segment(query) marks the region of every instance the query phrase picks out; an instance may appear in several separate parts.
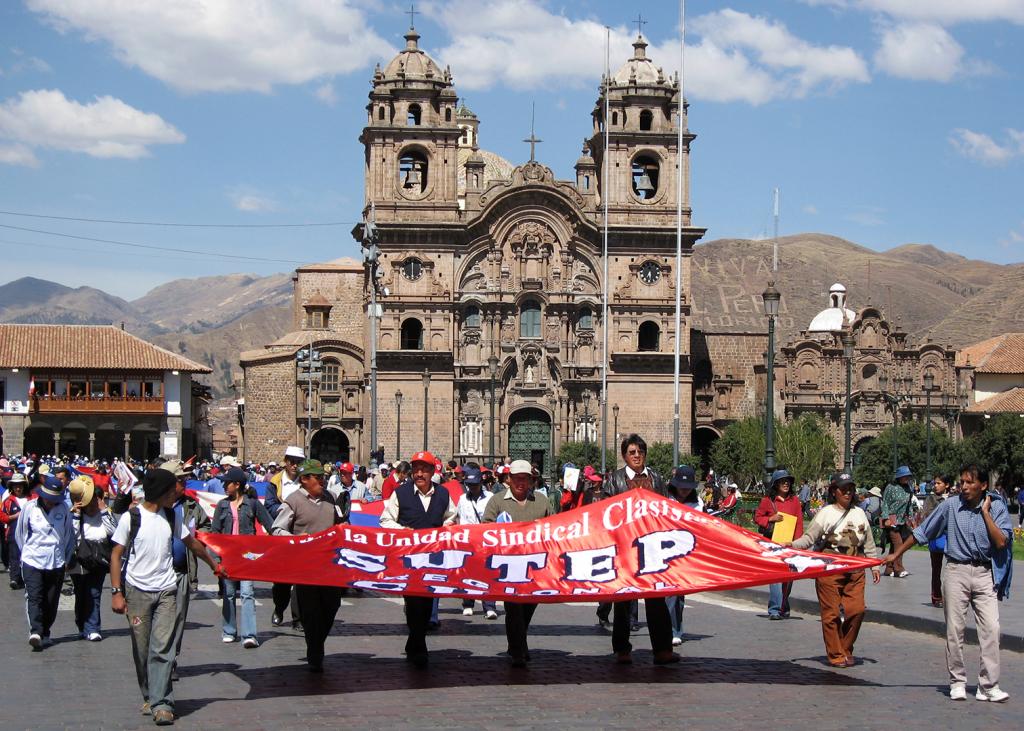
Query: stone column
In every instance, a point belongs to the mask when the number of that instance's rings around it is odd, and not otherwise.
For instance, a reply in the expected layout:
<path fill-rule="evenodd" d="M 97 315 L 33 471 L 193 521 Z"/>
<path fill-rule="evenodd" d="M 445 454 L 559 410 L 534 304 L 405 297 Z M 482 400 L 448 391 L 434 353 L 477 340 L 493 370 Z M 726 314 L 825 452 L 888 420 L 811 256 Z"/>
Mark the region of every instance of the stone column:
<path fill-rule="evenodd" d="M 61 433 L 55 429 L 54 434 L 54 447 L 53 454 L 60 457 L 60 445 Z"/>
<path fill-rule="evenodd" d="M 123 449 L 123 458 L 126 462 L 129 458 L 130 450 L 130 438 L 131 436 L 129 431 L 125 431 L 123 439 L 124 444 Z"/>
<path fill-rule="evenodd" d="M 95 441 L 96 437 L 95 432 L 89 431 L 89 456 L 90 460 L 95 459 Z"/>

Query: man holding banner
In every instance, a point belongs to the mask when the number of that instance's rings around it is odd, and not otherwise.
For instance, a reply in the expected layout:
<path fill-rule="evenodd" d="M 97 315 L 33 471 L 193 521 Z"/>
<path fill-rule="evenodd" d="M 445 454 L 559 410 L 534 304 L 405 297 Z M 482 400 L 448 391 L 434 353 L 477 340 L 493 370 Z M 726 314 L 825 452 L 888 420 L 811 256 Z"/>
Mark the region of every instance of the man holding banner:
<path fill-rule="evenodd" d="M 457 516 L 455 505 L 447 490 L 435 488 L 431 479 L 435 470 L 436 458 L 429 451 L 419 451 L 410 460 L 412 480 L 401 483 L 388 498 L 380 521 L 381 528 L 402 529 L 419 529 L 436 528 L 453 524 Z M 426 635 L 433 605 L 433 598 L 407 595 L 404 600 L 408 634 L 405 650 L 407 660 L 417 668 L 424 669 L 428 664 Z"/>
<path fill-rule="evenodd" d="M 634 489 L 646 489 L 665 497 L 669 496 L 662 477 L 646 465 L 647 447 L 645 440 L 634 432 L 622 441 L 621 452 L 625 466 L 612 472 L 604 485 L 603 494 L 606 499 Z M 664 597 L 645 598 L 646 619 L 654 657 L 654 663 L 659 665 L 672 664 L 680 661 L 680 656 L 672 651 L 672 635 L 670 615 Z M 632 646 L 629 639 L 630 629 L 630 601 L 614 602 L 612 645 L 619 664 L 632 664 Z"/>
<path fill-rule="evenodd" d="M 273 500 L 268 496 L 266 506 L 275 518 L 282 502 L 301 487 L 298 476 L 299 465 L 305 460 L 305 454 L 299 446 L 287 446 L 282 467 L 270 480 Z M 302 630 L 301 620 L 297 601 L 291 584 L 279 583 L 275 582 L 272 586 L 272 598 L 274 606 L 271 620 L 272 626 L 281 626 L 284 622 L 284 609 L 291 605 L 292 628 Z"/>

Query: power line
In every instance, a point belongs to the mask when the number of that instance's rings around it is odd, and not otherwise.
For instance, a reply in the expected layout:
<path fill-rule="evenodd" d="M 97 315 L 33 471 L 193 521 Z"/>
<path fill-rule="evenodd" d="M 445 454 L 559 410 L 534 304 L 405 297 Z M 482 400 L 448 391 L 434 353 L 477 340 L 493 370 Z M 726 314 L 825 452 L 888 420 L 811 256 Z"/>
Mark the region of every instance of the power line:
<path fill-rule="evenodd" d="M 119 253 L 113 250 L 102 250 L 95 248 L 89 248 L 69 246 L 63 246 L 56 244 L 44 244 L 48 250 L 69 251 L 91 254 L 95 255 L 98 254 L 106 255 Z M 33 243 L 0 239 L 0 245 L 15 246 L 38 250 L 42 244 L 38 243 Z M 216 254 L 212 254 L 202 257 L 185 255 L 179 260 L 184 261 L 204 261 L 209 263 L 209 256 L 216 256 Z M 135 256 L 162 260 L 166 261 L 166 255 L 155 253 L 140 253 Z"/>
<path fill-rule="evenodd" d="M 264 224 L 192 223 L 100 219 L 7 211 L 0 211 L 0 215 L 4 215 L 62 221 L 124 225 L 193 228 L 240 228 L 249 229 L 256 228 L 302 228 L 323 227 L 354 226 L 359 222 L 353 221 L 319 222 Z"/>
<path fill-rule="evenodd" d="M 5 224 L 0 224 L 0 228 L 60 237 L 143 249 L 165 251 L 175 253 L 197 254 L 203 256 L 214 256 L 238 260 L 269 262 L 273 263 L 300 264 L 308 263 L 301 261 L 228 254 L 224 253 L 143 244 L 76 235 L 16 226 Z"/>

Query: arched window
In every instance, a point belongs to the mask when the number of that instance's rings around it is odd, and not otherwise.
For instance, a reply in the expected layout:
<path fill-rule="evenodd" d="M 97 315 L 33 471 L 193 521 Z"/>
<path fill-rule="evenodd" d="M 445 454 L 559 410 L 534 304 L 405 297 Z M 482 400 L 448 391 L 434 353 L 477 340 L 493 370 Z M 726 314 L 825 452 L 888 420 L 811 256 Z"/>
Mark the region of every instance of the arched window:
<path fill-rule="evenodd" d="M 421 322 L 415 318 L 409 318 L 402 323 L 401 330 L 401 350 L 423 350 L 423 327 Z"/>
<path fill-rule="evenodd" d="M 417 104 L 410 104 L 408 108 L 407 117 L 407 126 L 419 126 L 421 123 L 421 107 Z"/>
<path fill-rule="evenodd" d="M 451 122 L 452 118 L 452 112 L 451 108 L 446 108 L 445 113 L 445 121 L 447 122 Z"/>
<path fill-rule="evenodd" d="M 380 106 L 378 110 L 378 118 L 381 122 L 385 120 L 385 110 L 384 106 Z"/>
<path fill-rule="evenodd" d="M 322 365 L 321 391 L 333 393 L 338 391 L 339 387 L 340 373 L 340 366 L 337 361 L 324 359 Z"/>
<path fill-rule="evenodd" d="M 660 330 L 657 324 L 650 321 L 645 321 L 639 326 L 638 333 L 638 351 L 649 352 L 657 352 L 660 348 Z"/>
<path fill-rule="evenodd" d="M 613 112 L 612 115 L 612 125 L 614 126 L 618 124 L 618 112 Z"/>
<path fill-rule="evenodd" d="M 590 190 L 590 175 L 584 175 L 583 181 L 584 183 L 584 190 Z"/>
<path fill-rule="evenodd" d="M 399 160 L 398 183 L 403 190 L 416 194 L 420 194 L 426 191 L 428 183 L 429 167 L 426 156 L 417 149 L 404 150 Z"/>
<path fill-rule="evenodd" d="M 469 305 L 465 311 L 465 320 L 464 318 L 465 327 L 470 328 L 480 328 L 481 324 L 481 316 L 479 307 L 476 305 Z"/>
<path fill-rule="evenodd" d="M 656 160 L 648 156 L 641 155 L 634 158 L 632 165 L 632 189 L 635 195 L 642 200 L 648 200 L 654 197 L 658 191 L 659 179 L 659 166 Z"/>
<path fill-rule="evenodd" d="M 530 300 L 523 303 L 520 308 L 520 336 L 524 338 L 537 338 L 541 337 L 541 308 L 539 302 Z"/>
<path fill-rule="evenodd" d="M 639 121 L 641 131 L 649 131 L 652 129 L 653 115 L 651 111 L 647 110 L 643 110 L 640 114 Z"/>
<path fill-rule="evenodd" d="M 593 317 L 592 310 L 588 307 L 584 307 L 579 311 L 578 327 L 582 330 L 593 330 Z"/>

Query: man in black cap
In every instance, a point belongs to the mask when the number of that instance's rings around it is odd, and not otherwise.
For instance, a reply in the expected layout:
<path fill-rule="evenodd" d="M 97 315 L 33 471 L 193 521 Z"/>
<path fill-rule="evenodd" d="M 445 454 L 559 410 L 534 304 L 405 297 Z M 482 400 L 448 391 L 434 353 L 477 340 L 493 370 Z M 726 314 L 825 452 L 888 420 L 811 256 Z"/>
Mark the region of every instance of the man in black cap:
<path fill-rule="evenodd" d="M 131 633 L 136 672 L 143 699 L 142 714 L 152 714 L 156 725 L 169 725 L 175 722 L 171 673 L 175 658 L 175 623 L 177 612 L 178 577 L 174 567 L 173 540 L 176 536 L 219 577 L 225 575 L 204 547 L 175 516 L 173 509 L 177 496 L 175 490 L 176 476 L 167 469 L 154 469 L 147 473 L 143 482 L 144 498 L 142 503 L 122 515 L 112 538 L 111 573 L 112 610 L 119 614 L 127 614 Z M 127 566 L 122 585 L 122 560 L 127 553 Z"/>

